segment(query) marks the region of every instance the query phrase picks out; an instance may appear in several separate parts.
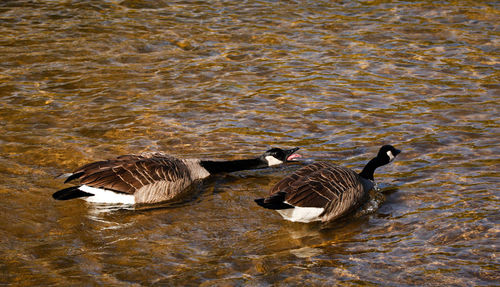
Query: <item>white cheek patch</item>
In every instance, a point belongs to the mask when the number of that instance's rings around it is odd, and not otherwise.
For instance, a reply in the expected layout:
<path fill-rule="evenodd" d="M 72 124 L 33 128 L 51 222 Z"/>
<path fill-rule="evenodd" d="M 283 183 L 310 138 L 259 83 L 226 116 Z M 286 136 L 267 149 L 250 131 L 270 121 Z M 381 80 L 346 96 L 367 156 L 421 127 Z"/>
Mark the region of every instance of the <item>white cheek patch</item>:
<path fill-rule="evenodd" d="M 135 198 L 133 195 L 117 193 L 109 190 L 102 189 L 91 187 L 86 185 L 82 185 L 79 189 L 85 192 L 89 193 L 94 194 L 94 196 L 90 196 L 83 198 L 88 202 L 100 203 L 123 204 L 135 204 Z"/>
<path fill-rule="evenodd" d="M 387 151 L 387 155 L 388 155 L 390 163 L 394 158 L 395 158 L 391 151 L 389 151 L 391 150 Z"/>
<path fill-rule="evenodd" d="M 283 161 L 279 160 L 276 158 L 272 156 L 266 156 L 265 158 L 268 163 L 268 167 L 269 166 L 279 165 L 283 163 Z"/>

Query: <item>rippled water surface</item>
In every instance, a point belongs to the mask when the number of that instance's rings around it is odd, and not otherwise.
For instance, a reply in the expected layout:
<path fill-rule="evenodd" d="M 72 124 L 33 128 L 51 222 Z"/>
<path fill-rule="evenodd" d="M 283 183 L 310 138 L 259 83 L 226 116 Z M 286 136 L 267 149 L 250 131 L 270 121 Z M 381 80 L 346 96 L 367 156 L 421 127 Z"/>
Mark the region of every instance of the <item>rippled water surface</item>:
<path fill-rule="evenodd" d="M 203 286 L 372 285 L 391 286 L 430 285 L 477 286 L 500 283 L 499 257 L 500 123 L 500 4 L 496 1 L 116 1 L 37 1 L 5 0 L 0 2 L 0 251 L 0 284 L 29 285 L 198 285 Z M 50 194 L 66 185 L 54 177 L 86 163 L 123 154 L 160 151 L 181 157 L 233 159 L 259 155 L 271 146 L 300 147 L 304 162 L 265 170 L 248 171 L 212 177 L 193 189 L 194 195 L 184 203 L 107 211 L 80 200 L 62 202 L 53 200 Z M 360 170 L 385 142 L 404 150 L 393 163 L 377 170 L 376 178 L 385 198 L 378 209 L 329 226 L 286 222 L 276 213 L 258 207 L 252 199 L 264 196 L 276 181 L 310 161 L 326 160 Z"/>

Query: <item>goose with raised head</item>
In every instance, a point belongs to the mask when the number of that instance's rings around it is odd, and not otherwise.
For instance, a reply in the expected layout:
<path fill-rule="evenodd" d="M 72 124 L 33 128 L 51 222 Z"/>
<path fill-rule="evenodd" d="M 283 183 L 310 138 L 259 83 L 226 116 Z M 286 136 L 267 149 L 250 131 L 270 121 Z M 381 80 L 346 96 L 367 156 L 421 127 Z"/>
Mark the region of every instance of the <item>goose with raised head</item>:
<path fill-rule="evenodd" d="M 254 200 L 257 204 L 265 208 L 276 210 L 287 220 L 297 222 L 308 222 L 319 221 L 326 222 L 335 220 L 348 214 L 367 201 L 369 191 L 374 188 L 374 173 L 375 169 L 391 162 L 401 151 L 390 145 L 384 145 L 380 149 L 376 157 L 370 160 L 359 174 L 350 169 L 327 162 L 319 162 L 308 165 L 281 180 L 272 188 L 268 197 Z"/>
<path fill-rule="evenodd" d="M 192 183 L 197 180 L 203 179 L 217 173 L 232 172 L 244 170 L 265 168 L 296 160 L 300 155 L 295 153 L 299 148 L 284 150 L 277 148 L 272 148 L 257 158 L 225 161 L 218 161 L 194 159 L 180 159 L 160 153 L 154 153 L 139 155 L 125 155 L 112 159 L 90 163 L 77 169 L 72 173 L 68 174 L 65 183 L 78 179 L 80 184 L 57 191 L 53 194 L 53 198 L 59 200 L 67 200 L 75 198 L 82 198 L 89 202 L 121 204 L 133 204 L 152 203 L 176 200 L 183 197 Z"/>

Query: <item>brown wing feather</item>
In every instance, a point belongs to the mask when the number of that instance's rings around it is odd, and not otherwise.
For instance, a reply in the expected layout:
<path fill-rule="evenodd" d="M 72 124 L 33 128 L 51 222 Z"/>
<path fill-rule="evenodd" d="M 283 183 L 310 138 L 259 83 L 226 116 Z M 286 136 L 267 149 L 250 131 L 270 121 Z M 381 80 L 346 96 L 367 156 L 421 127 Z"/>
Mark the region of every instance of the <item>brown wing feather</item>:
<path fill-rule="evenodd" d="M 288 188 L 291 184 L 295 183 L 300 180 L 307 176 L 312 174 L 316 171 L 325 168 L 328 164 L 324 162 L 317 162 L 303 167 L 292 174 L 284 178 L 280 181 L 270 190 L 270 194 L 273 194 L 280 191 L 283 191 Z"/>
<path fill-rule="evenodd" d="M 110 160 L 94 162 L 83 166 L 74 171 L 73 174 L 77 174 L 81 184 L 84 184 L 92 187 L 108 189 L 124 193 L 131 194 L 143 187 L 160 181 L 173 182 L 183 178 L 189 178 L 189 171 L 186 165 L 180 160 L 169 156 L 158 154 L 154 154 L 149 156 L 133 155 L 126 155 Z"/>

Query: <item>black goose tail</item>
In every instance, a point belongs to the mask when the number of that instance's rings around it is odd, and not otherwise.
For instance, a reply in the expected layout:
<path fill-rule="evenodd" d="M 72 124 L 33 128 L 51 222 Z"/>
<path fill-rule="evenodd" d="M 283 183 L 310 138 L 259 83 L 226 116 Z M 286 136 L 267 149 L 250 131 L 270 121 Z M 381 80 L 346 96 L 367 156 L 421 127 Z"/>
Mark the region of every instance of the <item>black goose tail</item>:
<path fill-rule="evenodd" d="M 93 194 L 85 192 L 79 189 L 80 186 L 75 186 L 67 188 L 58 191 L 53 194 L 52 197 L 57 200 L 66 200 L 83 197 L 92 196 L 93 196 Z"/>
<path fill-rule="evenodd" d="M 292 205 L 285 203 L 285 197 L 286 193 L 282 192 L 278 192 L 266 198 L 261 198 L 253 200 L 259 205 L 267 209 L 277 210 L 295 208 Z"/>

